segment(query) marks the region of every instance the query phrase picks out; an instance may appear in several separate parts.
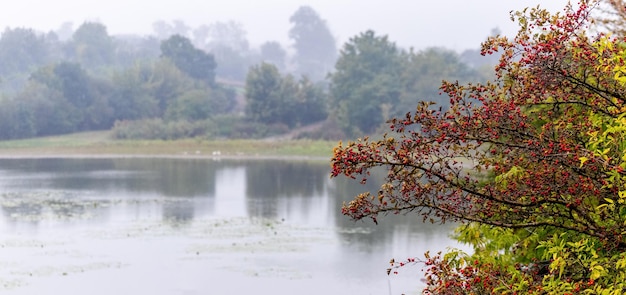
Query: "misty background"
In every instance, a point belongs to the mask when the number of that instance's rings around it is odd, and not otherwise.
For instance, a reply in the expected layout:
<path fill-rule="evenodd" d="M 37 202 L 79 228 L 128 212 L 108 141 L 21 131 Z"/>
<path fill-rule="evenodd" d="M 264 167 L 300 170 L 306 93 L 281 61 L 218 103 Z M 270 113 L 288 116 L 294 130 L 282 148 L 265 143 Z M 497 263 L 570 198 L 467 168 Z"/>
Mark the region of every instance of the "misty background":
<path fill-rule="evenodd" d="M 537 6 L 537 1 L 443 1 L 420 3 L 400 1 L 314 1 L 298 4 L 287 1 L 155 1 L 47 1 L 11 2 L 0 11 L 0 26 L 4 26 L 0 38 L 0 139 L 15 139 L 90 131 L 111 130 L 116 139 L 241 138 L 284 138 L 343 139 L 385 132 L 385 121 L 412 111 L 420 101 L 432 101 L 445 110 L 449 100 L 439 95 L 440 81 L 481 82 L 490 79 L 499 55 L 481 56 L 480 43 L 490 36 L 501 35 L 514 36 L 517 26 L 510 18 L 510 11 Z M 563 11 L 565 1 L 551 1 L 541 5 L 551 11 Z"/>
<path fill-rule="evenodd" d="M 131 1 L 119 0 L 100 1 L 96 0 L 59 0 L 55 1 L 31 0 L 4 2 L 0 15 L 0 27 L 26 27 L 45 32 L 58 29 L 64 22 L 71 22 L 76 27 L 85 21 L 100 22 L 106 25 L 111 35 L 130 34 L 147 35 L 153 33 L 152 23 L 159 20 L 167 21 L 180 20 L 193 27 L 219 22 L 235 21 L 241 24 L 251 45 L 257 46 L 268 40 L 275 40 L 284 45 L 291 43 L 288 38 L 289 18 L 297 8 L 304 5 L 311 6 L 325 19 L 339 44 L 346 42 L 350 37 L 369 29 L 387 35 L 401 47 L 421 49 L 434 46 L 441 46 L 459 51 L 478 47 L 492 28 L 498 27 L 506 36 L 516 33 L 517 25 L 509 20 L 509 12 L 539 5 L 551 11 L 561 11 L 568 1 L 564 0 L 545 1 L 531 0 L 502 1 L 496 0 L 474 0 L 416 1 L 394 0 L 381 1 L 367 0 L 363 1 L 351 0 L 320 0 L 304 1 L 268 0 L 262 1 L 240 0 L 221 1 L 187 0 L 175 1 L 169 0 L 151 1 L 135 0 Z"/>

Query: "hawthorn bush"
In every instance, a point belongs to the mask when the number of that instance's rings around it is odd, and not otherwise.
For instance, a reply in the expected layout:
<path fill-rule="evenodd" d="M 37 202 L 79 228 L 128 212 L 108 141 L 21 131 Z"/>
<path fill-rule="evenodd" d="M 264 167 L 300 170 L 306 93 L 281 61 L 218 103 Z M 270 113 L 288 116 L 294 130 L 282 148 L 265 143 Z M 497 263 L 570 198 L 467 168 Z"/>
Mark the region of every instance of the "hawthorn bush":
<path fill-rule="evenodd" d="M 598 7 L 598 2 L 584 1 L 575 6 L 568 5 L 562 13 L 552 15 L 539 7 L 512 14 L 521 27 L 513 39 L 500 36 L 490 38 L 483 45 L 482 54 L 503 53 L 495 69 L 496 79 L 489 83 L 461 85 L 455 82 L 444 82 L 440 90 L 450 98 L 450 108 L 444 111 L 426 102 L 418 104 L 416 111 L 390 121 L 391 132 L 379 140 L 362 139 L 337 146 L 332 157 L 332 177 L 343 175 L 366 182 L 371 169 L 382 166 L 389 172 L 378 193 L 362 193 L 343 206 L 342 213 L 354 219 L 375 218 L 380 214 L 417 213 L 430 222 L 456 221 L 463 223 L 456 231 L 456 239 L 473 246 L 472 254 L 454 251 L 393 262 L 389 272 L 408 264 L 421 263 L 425 266 L 426 294 L 620 294 L 626 292 L 626 63 L 626 41 L 606 33 L 591 34 L 591 12 Z"/>

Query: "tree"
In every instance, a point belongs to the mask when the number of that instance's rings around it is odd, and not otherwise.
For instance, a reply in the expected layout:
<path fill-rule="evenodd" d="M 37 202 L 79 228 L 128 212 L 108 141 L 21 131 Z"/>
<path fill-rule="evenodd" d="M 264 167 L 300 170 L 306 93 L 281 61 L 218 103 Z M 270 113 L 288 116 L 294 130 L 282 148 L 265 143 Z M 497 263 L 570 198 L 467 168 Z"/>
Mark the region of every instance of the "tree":
<path fill-rule="evenodd" d="M 63 62 L 55 66 L 53 70 L 54 77 L 52 77 L 54 80 L 53 85 L 58 87 L 62 92 L 65 98 L 73 105 L 78 108 L 84 109 L 92 104 L 94 97 L 91 92 L 90 84 L 90 78 L 87 73 L 79 64 Z"/>
<path fill-rule="evenodd" d="M 68 102 L 60 91 L 31 79 L 25 86 L 12 100 L 22 102 L 26 109 L 31 110 L 34 123 L 34 129 L 32 134 L 21 134 L 24 136 L 44 136 L 69 133 L 75 131 L 80 124 L 82 119 L 82 112 Z M 102 109 L 100 113 L 105 113 L 106 109 Z"/>
<path fill-rule="evenodd" d="M 620 294 L 626 291 L 626 237 L 622 226 L 626 223 L 626 98 L 626 47 L 621 39 L 601 34 L 589 37 L 590 13 L 595 6 L 582 2 L 577 9 L 567 6 L 564 14 L 554 15 L 537 8 L 513 14 L 521 26 L 516 38 L 493 37 L 483 44 L 483 53 L 503 52 L 496 70 L 496 81 L 483 84 L 443 83 L 442 90 L 450 99 L 450 109 L 441 112 L 425 102 L 419 104 L 415 112 L 389 122 L 392 133 L 379 140 L 364 139 L 336 147 L 332 160 L 332 176 L 344 175 L 366 181 L 371 170 L 381 166 L 388 171 L 385 182 L 376 194 L 363 193 L 344 205 L 342 212 L 356 220 L 388 213 L 416 213 L 433 222 L 459 221 L 466 223 L 457 230 L 457 238 L 473 246 L 474 253 L 470 255 L 455 251 L 442 255 L 426 255 L 426 294 Z M 410 257 L 406 261 L 393 262 L 389 272 L 402 265 L 420 261 Z"/>
<path fill-rule="evenodd" d="M 43 65 L 49 61 L 49 54 L 45 38 L 35 33 L 32 29 L 20 28 L 6 28 L 2 34 L 0 41 L 0 64 L 2 64 L 0 70 L 3 75 L 14 75 L 18 73 L 29 73 L 36 68 Z"/>
<path fill-rule="evenodd" d="M 292 112 L 296 115 L 295 123 L 301 125 L 306 125 L 321 121 L 327 118 L 327 100 L 328 96 L 323 86 L 314 83 L 309 79 L 306 76 L 295 82 L 289 75 L 285 79 L 285 81 L 293 81 L 295 87 L 295 91 L 291 93 L 286 93 L 283 95 L 289 95 L 295 98 L 295 105 Z"/>
<path fill-rule="evenodd" d="M 246 73 L 251 64 L 250 62 L 249 43 L 246 37 L 247 33 L 241 24 L 234 21 L 216 22 L 208 26 L 201 27 L 194 31 L 196 39 L 200 44 L 200 48 L 203 48 L 214 55 L 219 66 L 216 70 L 216 74 L 221 77 L 233 80 L 241 81 L 245 80 Z M 201 40 L 204 36 L 207 40 Z"/>
<path fill-rule="evenodd" d="M 113 90 L 109 99 L 111 107 L 113 108 L 116 120 L 136 120 L 156 117 L 160 115 L 159 102 L 152 94 L 147 81 L 150 78 L 144 76 L 144 68 L 139 65 L 124 71 L 114 74 L 112 78 Z"/>
<path fill-rule="evenodd" d="M 161 50 L 162 56 L 168 58 L 183 72 L 195 79 L 203 81 L 211 85 L 213 85 L 215 81 L 215 70 L 217 65 L 212 55 L 205 52 L 194 47 L 189 39 L 180 35 L 174 35 L 161 43 Z"/>
<path fill-rule="evenodd" d="M 37 33 L 31 29 L 23 28 L 6 28 L 2 34 L 0 41 L 0 74 L 2 78 L 0 85 L 4 93 L 18 93 L 24 86 L 31 72 L 49 62 L 53 59 L 53 44 L 49 44 L 49 39 L 46 35 Z"/>
<path fill-rule="evenodd" d="M 289 127 L 308 124 L 322 120 L 326 118 L 326 96 L 322 87 L 314 84 L 307 77 L 297 80 L 291 75 L 287 75 L 282 77 L 275 66 L 267 63 L 262 63 L 261 65 L 255 66 L 250 69 L 246 82 L 247 115 L 255 121 L 266 124 L 283 124 Z"/>
<path fill-rule="evenodd" d="M 372 31 L 367 31 L 352 38 L 343 46 L 336 64 L 335 71 L 330 77 L 330 106 L 346 133 L 352 135 L 370 134 L 376 131 L 386 119 L 385 108 L 398 103 L 402 87 L 400 78 L 406 62 L 406 55 L 384 36 L 378 36 Z"/>
<path fill-rule="evenodd" d="M 250 63 L 246 52 L 237 51 L 230 47 L 220 44 L 216 44 L 211 51 L 215 57 L 217 62 L 220 66 L 216 70 L 216 74 L 221 78 L 238 81 L 244 81 L 250 64 Z"/>
<path fill-rule="evenodd" d="M 260 48 L 261 61 L 275 65 L 281 72 L 285 69 L 286 63 L 286 59 L 287 53 L 278 42 L 274 41 L 269 41 L 262 44 Z"/>
<path fill-rule="evenodd" d="M 17 101 L 3 100 L 0 104 L 1 105 L 0 112 L 0 139 L 18 139 L 31 137 L 36 134 L 35 123 L 35 118 L 32 110 L 27 107 L 27 103 L 23 101 Z"/>
<path fill-rule="evenodd" d="M 149 65 L 142 65 L 136 70 L 137 75 L 141 76 L 146 89 L 149 94 L 157 99 L 159 108 L 159 114 L 162 115 L 173 100 L 187 90 L 193 86 L 193 80 L 183 73 L 168 59 L 163 59 Z"/>
<path fill-rule="evenodd" d="M 133 35 L 128 35 L 124 36 L 116 36 L 114 40 L 115 50 L 115 59 L 117 67 L 131 67 L 136 64 L 142 62 L 155 60 L 159 58 L 160 53 L 160 41 L 155 37 L 144 37 Z"/>
<path fill-rule="evenodd" d="M 337 57 L 337 51 L 336 42 L 325 20 L 322 19 L 314 9 L 309 6 L 301 6 L 289 19 L 292 26 L 289 32 L 289 38 L 293 40 L 293 46 L 295 49 L 295 63 L 299 74 L 307 75 L 314 81 L 322 80 L 331 70 Z"/>
<path fill-rule="evenodd" d="M 174 121 L 179 120 L 196 121 L 209 119 L 214 113 L 212 106 L 212 102 L 210 90 L 205 90 L 195 89 L 184 93 L 179 97 L 169 106 L 165 115 L 166 119 Z"/>
<path fill-rule="evenodd" d="M 413 110 L 420 101 L 432 101 L 445 108 L 448 106 L 448 99 L 439 95 L 440 90 L 439 86 L 444 79 L 463 82 L 475 81 L 474 82 L 486 80 L 486 77 L 481 77 L 481 74 L 474 70 L 464 63 L 460 61 L 459 57 L 455 52 L 442 48 L 429 48 L 418 52 L 409 52 L 405 63 L 404 70 L 399 78 L 402 84 L 400 96 L 398 102 L 391 106 L 391 115 L 396 117 L 405 115 L 408 111 Z"/>
<path fill-rule="evenodd" d="M 114 45 L 113 40 L 108 34 L 106 26 L 102 24 L 94 22 L 85 22 L 75 31 L 72 37 L 72 42 L 67 46 L 70 46 L 72 53 L 78 63 L 87 68 L 91 68 L 108 65 L 112 64 L 114 56 Z"/>
<path fill-rule="evenodd" d="M 74 127 L 74 131 L 103 129 L 110 128 L 112 124 L 112 115 L 107 96 L 111 90 L 106 82 L 92 78 L 87 73 L 79 64 L 66 62 L 63 62 L 58 64 L 41 68 L 32 74 L 30 79 L 33 82 L 41 83 L 51 89 L 59 92 L 62 96 L 64 105 L 71 106 L 72 112 L 72 122 L 78 122 Z"/>
<path fill-rule="evenodd" d="M 260 122 L 267 124 L 271 124 L 281 122 L 282 118 L 283 109 L 288 108 L 281 94 L 281 90 L 282 78 L 276 67 L 269 64 L 264 63 L 250 68 L 246 80 L 245 92 L 246 102 L 246 113 L 253 121 Z"/>

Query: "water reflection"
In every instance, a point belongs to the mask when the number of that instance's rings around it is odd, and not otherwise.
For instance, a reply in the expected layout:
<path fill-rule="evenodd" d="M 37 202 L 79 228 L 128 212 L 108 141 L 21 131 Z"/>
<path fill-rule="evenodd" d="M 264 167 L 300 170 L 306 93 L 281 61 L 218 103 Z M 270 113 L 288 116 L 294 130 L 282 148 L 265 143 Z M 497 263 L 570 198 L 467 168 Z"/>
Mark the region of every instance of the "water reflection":
<path fill-rule="evenodd" d="M 246 169 L 244 166 L 234 166 L 229 167 L 225 167 L 217 173 L 217 182 L 218 182 L 215 206 L 215 214 L 218 216 L 246 216 L 247 207 L 245 191 L 245 185 L 246 177 L 245 173 Z"/>
<path fill-rule="evenodd" d="M 213 226 L 199 230 L 197 225 L 206 226 L 206 220 L 225 218 L 244 218 L 268 220 L 254 225 L 255 230 L 245 235 L 250 229 L 238 228 L 243 240 L 249 235 L 282 233 L 298 241 L 297 246 L 309 249 L 310 258 L 303 258 L 302 266 L 316 276 L 342 278 L 360 284 L 372 284 L 386 279 L 383 275 L 389 258 L 418 255 L 429 249 L 438 250 L 451 243 L 447 237 L 451 227 L 424 225 L 419 216 L 387 216 L 380 219 L 379 225 L 374 225 L 370 220 L 355 222 L 340 214 L 341 204 L 364 190 L 377 191 L 379 183 L 371 182 L 364 186 L 347 179 L 329 179 L 328 163 L 309 161 L 262 161 L 238 160 L 133 158 L 126 159 L 0 159 L 0 209 L 4 224 L 0 231 L 16 233 L 26 226 L 39 233 L 55 232 L 81 226 L 90 231 L 97 229 L 104 232 L 138 222 L 149 223 L 175 224 L 178 232 L 188 229 L 190 237 L 201 235 L 207 239 L 214 239 Z M 160 226 L 140 225 L 139 230 L 149 231 Z M 278 256 L 263 257 L 263 262 L 278 261 Z M 259 247 L 265 242 L 249 242 Z M 233 240 L 232 245 L 239 245 L 243 242 Z M 308 228 L 303 237 L 301 227 Z M 276 228 L 286 226 L 282 231 Z"/>
<path fill-rule="evenodd" d="M 314 217 L 324 217 L 329 208 L 318 202 L 326 200 L 328 195 L 324 190 L 328 181 L 328 172 L 325 165 L 320 165 L 320 163 L 302 162 L 264 161 L 246 167 L 246 196 L 248 200 L 248 215 L 269 218 L 285 218 L 311 222 Z"/>
<path fill-rule="evenodd" d="M 340 214 L 340 205 L 363 191 L 376 191 L 380 185 L 373 180 L 362 186 L 347 178 L 329 179 L 328 164 L 323 162 L 270 160 L 264 161 L 216 161 L 208 159 L 170 159 L 139 158 L 135 159 L 10 159 L 0 160 L 0 186 L 7 192 L 31 192 L 26 200 L 5 193 L 2 208 L 5 218 L 28 215 L 33 221 L 50 209 L 57 216 L 81 216 L 87 214 L 102 214 L 101 210 L 116 210 L 111 204 L 123 202 L 151 208 L 155 205 L 163 220 L 190 221 L 197 217 L 210 216 L 236 216 L 259 217 L 311 225 L 351 229 L 337 232 L 348 245 L 355 244 L 369 251 L 377 251 L 377 244 L 393 242 L 395 237 L 415 233 L 425 241 L 433 240 L 433 235 L 440 235 L 443 227 L 423 225 L 419 216 L 382 217 L 378 226 L 368 220 L 355 222 Z M 374 180 L 383 176 L 375 174 L 370 178 Z"/>
<path fill-rule="evenodd" d="M 149 194 L 154 193 L 165 196 L 177 196 L 188 197 L 214 195 L 215 191 L 215 172 L 221 166 L 220 162 L 209 162 L 197 159 L 48 159 L 8 159 L 0 161 L 0 181 L 5 187 L 14 189 L 27 188 L 31 190 L 36 188 L 70 190 L 89 190 L 105 192 L 112 192 L 121 191 L 129 193 Z"/>

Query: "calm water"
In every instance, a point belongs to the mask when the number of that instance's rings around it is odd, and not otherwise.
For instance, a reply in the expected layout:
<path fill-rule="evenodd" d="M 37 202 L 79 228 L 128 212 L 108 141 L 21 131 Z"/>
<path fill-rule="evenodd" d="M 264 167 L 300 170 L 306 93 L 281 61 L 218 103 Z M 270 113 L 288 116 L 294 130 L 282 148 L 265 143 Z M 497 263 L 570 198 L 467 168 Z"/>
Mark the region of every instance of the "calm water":
<path fill-rule="evenodd" d="M 399 275 L 388 277 L 385 272 L 389 260 L 419 255 L 429 249 L 435 252 L 455 244 L 448 238 L 451 228 L 421 224 L 419 217 L 383 218 L 377 227 L 370 222 L 354 222 L 340 214 L 340 205 L 363 190 L 377 190 L 375 186 L 364 186 L 341 179 L 329 179 L 329 164 L 294 161 L 247 161 L 200 159 L 20 159 L 0 160 L 0 292 L 10 294 L 321 294 L 419 294 L 420 266 L 404 268 Z"/>

